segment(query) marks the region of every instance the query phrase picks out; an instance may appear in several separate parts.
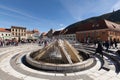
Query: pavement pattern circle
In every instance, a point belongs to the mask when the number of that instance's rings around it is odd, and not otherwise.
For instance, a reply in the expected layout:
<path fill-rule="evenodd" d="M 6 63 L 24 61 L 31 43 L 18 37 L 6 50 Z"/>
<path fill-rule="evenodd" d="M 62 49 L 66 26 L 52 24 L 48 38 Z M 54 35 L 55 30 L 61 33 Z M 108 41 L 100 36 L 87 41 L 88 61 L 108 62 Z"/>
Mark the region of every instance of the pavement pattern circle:
<path fill-rule="evenodd" d="M 99 70 L 101 66 L 101 64 L 100 59 L 96 57 L 97 63 L 93 68 L 83 71 L 70 73 L 55 73 L 57 72 L 53 73 L 47 72 L 34 70 L 24 65 L 21 61 L 22 56 L 23 56 L 29 52 L 31 52 L 37 50 L 41 48 L 41 47 L 37 45 L 39 44 L 23 44 L 25 45 L 14 46 L 10 47 L 0 48 L 0 80 L 104 80 L 102 79 L 107 80 L 120 80 L 120 74 L 116 74 L 115 71 L 115 69 L 113 64 L 109 65 L 106 66 L 110 67 L 110 70 L 108 71 L 103 69 Z M 103 58 L 106 60 L 109 58 L 105 57 Z"/>

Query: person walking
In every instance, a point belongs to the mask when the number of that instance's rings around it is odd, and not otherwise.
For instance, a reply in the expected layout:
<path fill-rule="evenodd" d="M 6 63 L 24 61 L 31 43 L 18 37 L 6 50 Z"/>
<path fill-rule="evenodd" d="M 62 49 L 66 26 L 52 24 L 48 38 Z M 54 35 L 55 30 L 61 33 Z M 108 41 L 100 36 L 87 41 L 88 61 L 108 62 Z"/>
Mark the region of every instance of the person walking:
<path fill-rule="evenodd" d="M 48 46 L 47 45 L 47 40 L 45 40 L 44 43 L 44 47 Z"/>
<path fill-rule="evenodd" d="M 114 44 L 116 49 L 118 49 L 118 48 L 117 45 L 118 47 L 116 39 L 114 39 Z"/>
<path fill-rule="evenodd" d="M 103 51 L 102 53 L 103 49 L 102 45 L 99 41 L 98 44 L 98 45 L 96 49 L 95 54 L 98 53 L 102 56 L 103 59 Z"/>
<path fill-rule="evenodd" d="M 109 42 L 107 41 L 105 41 L 106 52 L 107 51 L 108 51 L 109 46 Z"/>
<path fill-rule="evenodd" d="M 97 42 L 98 41 L 94 40 L 94 47 L 96 47 Z"/>
<path fill-rule="evenodd" d="M 113 44 L 114 44 L 113 40 L 109 40 L 111 41 L 109 42 L 110 48 L 114 48 Z"/>

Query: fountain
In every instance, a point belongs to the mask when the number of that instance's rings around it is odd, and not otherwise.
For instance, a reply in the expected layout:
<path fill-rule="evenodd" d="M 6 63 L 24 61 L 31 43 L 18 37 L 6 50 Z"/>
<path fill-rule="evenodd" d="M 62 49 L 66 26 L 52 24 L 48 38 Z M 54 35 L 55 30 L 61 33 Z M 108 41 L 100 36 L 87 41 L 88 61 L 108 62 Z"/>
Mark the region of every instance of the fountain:
<path fill-rule="evenodd" d="M 68 41 L 64 40 L 57 40 L 53 42 L 52 42 L 47 46 L 37 51 L 30 53 L 29 52 L 26 56 L 26 62 L 30 65 L 37 68 L 44 70 L 52 71 L 63 72 L 69 72 L 80 71 L 85 70 L 94 66 L 96 62 L 96 60 L 94 58 L 90 57 L 88 57 L 88 53 L 83 50 L 81 50 L 79 51 L 74 48 Z"/>

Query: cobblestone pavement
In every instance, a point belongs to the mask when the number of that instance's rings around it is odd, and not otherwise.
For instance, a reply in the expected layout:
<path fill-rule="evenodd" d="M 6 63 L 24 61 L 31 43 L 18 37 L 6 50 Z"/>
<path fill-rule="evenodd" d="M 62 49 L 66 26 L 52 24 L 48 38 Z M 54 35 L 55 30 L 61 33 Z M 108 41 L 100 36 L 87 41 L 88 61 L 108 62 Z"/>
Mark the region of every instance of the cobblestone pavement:
<path fill-rule="evenodd" d="M 41 48 L 41 47 L 37 45 L 39 44 L 24 44 L 24 45 L 8 47 L 4 48 L 0 48 L 0 80 L 120 80 L 120 74 L 115 72 L 116 70 L 114 63 L 114 61 L 112 61 L 106 56 L 105 55 L 103 60 L 104 62 L 104 68 L 101 68 L 102 62 L 101 58 L 98 57 L 100 56 L 95 56 L 97 61 L 97 64 L 93 67 L 90 69 L 84 71 L 69 73 L 56 73 L 40 71 L 34 70 L 26 66 L 21 62 L 21 58 L 26 54 L 33 51 L 37 50 Z"/>

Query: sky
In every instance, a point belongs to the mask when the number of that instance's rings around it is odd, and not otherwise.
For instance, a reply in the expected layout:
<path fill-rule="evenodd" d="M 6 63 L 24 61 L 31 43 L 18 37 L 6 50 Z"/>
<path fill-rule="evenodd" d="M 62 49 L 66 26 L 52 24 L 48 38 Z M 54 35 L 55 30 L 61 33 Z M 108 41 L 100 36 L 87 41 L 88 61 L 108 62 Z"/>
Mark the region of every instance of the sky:
<path fill-rule="evenodd" d="M 72 24 L 79 21 L 92 17 L 97 16 L 114 11 L 120 9 L 120 0 L 0 0 L 0 27 L 6 28 L 10 28 L 11 26 L 15 26 L 26 27 L 27 29 L 28 30 L 37 29 L 41 32 L 46 32 L 50 30 L 51 29 L 58 30 L 63 29 L 71 24 Z"/>

